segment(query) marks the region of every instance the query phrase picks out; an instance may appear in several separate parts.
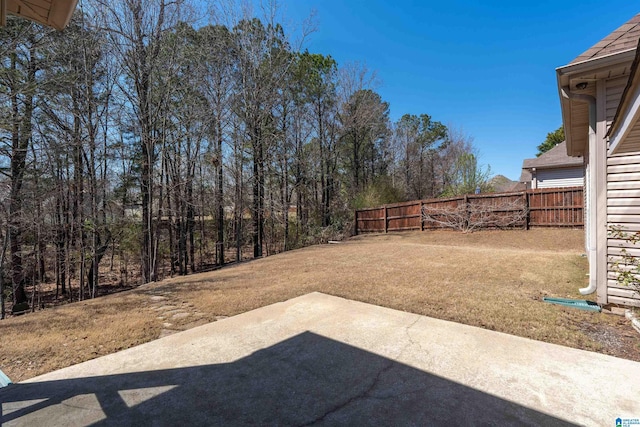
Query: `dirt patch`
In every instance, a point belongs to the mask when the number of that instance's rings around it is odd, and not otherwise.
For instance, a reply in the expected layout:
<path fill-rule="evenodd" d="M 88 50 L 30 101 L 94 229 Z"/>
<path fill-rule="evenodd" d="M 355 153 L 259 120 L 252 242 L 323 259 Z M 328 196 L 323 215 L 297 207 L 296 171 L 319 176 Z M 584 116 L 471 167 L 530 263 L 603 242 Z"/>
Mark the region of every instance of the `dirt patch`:
<path fill-rule="evenodd" d="M 228 267 L 215 271 L 169 279 L 98 299 L 45 310 L 0 322 L 2 341 L 0 368 L 17 381 L 152 340 L 164 335 L 316 291 L 350 299 L 568 346 L 605 353 L 640 361 L 640 337 L 626 320 L 616 316 L 570 309 L 542 302 L 541 296 L 583 298 L 576 290 L 586 284 L 587 260 L 583 257 L 584 235 L 582 230 L 536 230 L 491 231 L 468 234 L 442 231 L 359 236 L 339 244 L 314 246 Z"/>
<path fill-rule="evenodd" d="M 606 354 L 633 360 L 640 361 L 639 355 L 640 353 L 640 344 L 638 338 L 638 333 L 628 326 L 629 321 L 621 317 L 619 320 L 610 322 L 611 324 L 582 322 L 576 326 L 581 331 L 588 337 L 600 345 L 599 351 Z"/>

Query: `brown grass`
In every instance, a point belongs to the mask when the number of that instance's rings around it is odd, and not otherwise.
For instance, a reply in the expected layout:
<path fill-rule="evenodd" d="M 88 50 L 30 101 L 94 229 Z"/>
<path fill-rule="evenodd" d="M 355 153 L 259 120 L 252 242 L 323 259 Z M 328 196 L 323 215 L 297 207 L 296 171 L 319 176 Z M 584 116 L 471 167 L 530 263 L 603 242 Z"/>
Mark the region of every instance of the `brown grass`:
<path fill-rule="evenodd" d="M 623 318 L 556 306 L 541 302 L 542 296 L 581 298 L 576 289 L 586 284 L 587 261 L 583 256 L 583 230 L 537 230 L 527 231 L 487 231 L 468 234 L 447 231 L 358 236 L 340 244 L 315 246 L 233 266 L 212 272 L 170 279 L 92 301 L 68 305 L 0 322 L 0 367 L 14 382 L 158 338 L 162 334 L 181 330 L 315 291 L 554 343 L 640 360 L 640 338 Z"/>

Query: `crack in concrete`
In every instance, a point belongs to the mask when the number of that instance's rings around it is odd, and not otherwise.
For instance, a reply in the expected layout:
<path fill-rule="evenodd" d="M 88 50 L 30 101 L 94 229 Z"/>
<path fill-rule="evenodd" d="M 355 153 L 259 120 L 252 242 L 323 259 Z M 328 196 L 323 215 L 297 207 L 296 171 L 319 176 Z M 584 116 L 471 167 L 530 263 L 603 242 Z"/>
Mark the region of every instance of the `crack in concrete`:
<path fill-rule="evenodd" d="M 413 322 L 405 328 L 405 333 L 408 339 L 409 339 L 410 345 L 417 345 L 421 352 L 425 352 L 426 350 L 424 349 L 419 341 L 415 341 L 411 335 L 410 330 L 421 320 L 421 316 L 418 316 L 414 322 Z M 402 351 L 404 352 L 408 346 Z"/>
<path fill-rule="evenodd" d="M 422 351 L 425 351 L 420 343 L 414 340 L 410 335 L 410 331 L 420 320 L 422 316 L 417 316 L 415 320 L 404 328 L 407 337 L 409 341 L 393 359 L 389 359 L 389 362 L 377 374 L 370 386 L 363 391 L 330 409 L 320 416 L 310 422 L 300 425 L 300 427 L 310 426 L 324 421 L 327 417 L 340 411 L 359 400 L 366 399 L 386 400 L 389 397 L 382 397 L 372 396 L 371 393 L 379 383 L 382 376 L 387 372 L 392 369 L 407 349 L 413 345 L 417 345 Z M 408 393 L 409 394 L 416 393 L 414 392 L 416 391 Z"/>
<path fill-rule="evenodd" d="M 381 377 L 387 372 L 392 369 L 395 364 L 395 360 L 392 360 L 379 371 L 371 384 L 366 389 L 343 402 L 331 408 L 323 414 L 315 419 L 299 426 L 302 427 L 310 426 L 322 422 L 329 416 L 338 412 L 347 407 L 356 401 L 368 398 L 375 398 L 374 396 L 370 396 L 370 394 L 376 387 L 380 381 Z"/>
<path fill-rule="evenodd" d="M 300 426 L 300 427 L 304 427 L 316 424 L 324 421 L 327 417 L 340 411 L 358 400 L 369 399 L 383 400 L 389 397 L 382 397 L 372 396 L 371 393 L 376 387 L 380 381 L 380 378 L 386 373 L 393 368 L 393 367 L 407 350 L 410 346 L 417 346 L 421 351 L 425 351 L 420 342 L 413 339 L 410 332 L 413 327 L 420 321 L 421 316 L 416 316 L 416 319 L 404 328 L 404 331 L 409 341 L 400 351 L 397 356 L 392 359 L 389 359 L 389 363 L 380 370 L 377 374 L 370 386 L 363 391 L 330 409 L 320 416 L 313 420 Z M 412 394 L 418 391 L 413 391 L 406 394 Z"/>

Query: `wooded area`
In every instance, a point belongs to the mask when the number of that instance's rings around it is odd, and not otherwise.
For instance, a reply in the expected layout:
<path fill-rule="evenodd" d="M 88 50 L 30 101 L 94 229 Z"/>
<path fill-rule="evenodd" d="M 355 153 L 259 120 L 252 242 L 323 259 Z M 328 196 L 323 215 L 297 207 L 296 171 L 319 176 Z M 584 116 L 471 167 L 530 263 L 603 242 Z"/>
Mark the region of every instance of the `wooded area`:
<path fill-rule="evenodd" d="M 259 16 L 241 7 L 194 13 L 194 5 L 181 1 L 155 0 L 84 0 L 66 31 L 60 32 L 10 17 L 0 32 L 0 160 L 1 182 L 0 226 L 3 248 L 0 260 L 0 283 L 15 312 L 33 309 L 40 283 L 55 288 L 55 299 L 79 300 L 99 296 L 104 281 L 125 286 L 158 280 L 167 275 L 186 274 L 248 257 L 260 257 L 352 232 L 353 208 L 460 192 L 487 174 L 478 167 L 470 138 L 425 115 L 405 115 L 395 123 L 389 119 L 389 106 L 376 91 L 376 75 L 361 64 L 338 65 L 332 57 L 302 50 L 308 27 L 295 32 L 301 42 L 293 42 L 280 23 L 278 10 L 271 4 Z"/>
<path fill-rule="evenodd" d="M 428 230 L 448 228 L 462 228 L 467 231 L 484 228 L 572 227 L 582 227 L 584 223 L 584 204 L 582 187 L 527 190 L 518 192 L 491 194 L 471 194 L 452 198 L 421 200 L 386 205 L 381 207 L 355 210 L 355 233 L 380 232 L 415 230 Z M 466 222 L 466 228 L 461 223 Z"/>

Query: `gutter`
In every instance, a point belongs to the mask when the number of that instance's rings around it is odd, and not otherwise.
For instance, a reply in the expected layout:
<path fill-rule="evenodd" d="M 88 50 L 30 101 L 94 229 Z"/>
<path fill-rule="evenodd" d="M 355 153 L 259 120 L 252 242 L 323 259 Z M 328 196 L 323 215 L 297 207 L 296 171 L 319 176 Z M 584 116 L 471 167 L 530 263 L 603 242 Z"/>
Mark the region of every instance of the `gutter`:
<path fill-rule="evenodd" d="M 596 147 L 596 99 L 591 95 L 571 93 L 568 86 L 562 86 L 561 93 L 563 98 L 588 103 L 589 107 L 589 136 L 588 140 L 589 170 L 589 190 L 587 194 L 589 210 L 588 215 L 588 224 L 586 248 L 589 256 L 589 283 L 587 287 L 578 289 L 582 295 L 587 295 L 596 291 L 597 287 L 597 263 L 596 259 L 597 249 L 596 240 L 597 242 L 596 213 L 596 199 L 595 190 L 597 186 L 596 172 L 593 169 L 596 163 L 595 158 L 597 152 Z"/>
<path fill-rule="evenodd" d="M 580 62 L 569 64 L 556 68 L 556 72 L 561 76 L 578 74 L 583 72 L 594 73 L 601 69 L 607 69 L 616 65 L 631 61 L 635 58 L 636 51 L 636 47 L 633 47 L 626 50 L 614 52 L 609 54 L 585 60 Z"/>
<path fill-rule="evenodd" d="M 561 103 L 561 112 L 564 125 L 565 135 L 567 146 L 567 154 L 574 157 L 583 155 L 584 147 L 574 147 L 570 132 L 571 132 L 571 118 L 569 100 L 574 99 L 578 100 L 584 95 L 578 94 L 571 94 L 568 89 L 571 78 L 590 77 L 601 72 L 609 72 L 611 67 L 621 66 L 632 63 L 636 55 L 636 46 L 629 49 L 570 64 L 556 68 L 556 72 L 557 86 Z M 581 99 L 586 102 L 590 102 L 584 99 Z"/>

